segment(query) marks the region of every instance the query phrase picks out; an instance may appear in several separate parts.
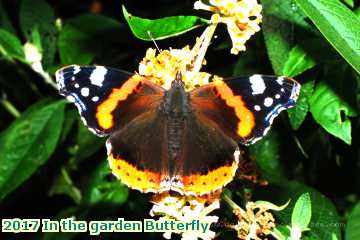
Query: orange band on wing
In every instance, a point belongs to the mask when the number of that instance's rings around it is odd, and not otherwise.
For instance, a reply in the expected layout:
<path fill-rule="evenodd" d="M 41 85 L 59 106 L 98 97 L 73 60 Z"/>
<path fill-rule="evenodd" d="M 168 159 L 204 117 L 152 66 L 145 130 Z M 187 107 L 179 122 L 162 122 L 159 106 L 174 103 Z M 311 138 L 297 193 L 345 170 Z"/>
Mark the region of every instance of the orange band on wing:
<path fill-rule="evenodd" d="M 129 163 L 125 160 L 120 158 L 115 158 L 111 153 L 108 157 L 109 164 L 113 174 L 120 179 L 122 183 L 126 184 L 130 188 L 138 190 L 142 192 L 158 192 L 160 185 L 160 178 L 161 178 L 160 174 L 154 173 L 149 171 L 145 171 L 139 170 L 134 166 Z"/>
<path fill-rule="evenodd" d="M 135 91 L 139 91 L 138 87 L 141 87 L 141 83 L 142 79 L 139 75 L 135 75 L 130 78 L 119 88 L 114 88 L 106 100 L 97 107 L 96 116 L 99 126 L 104 129 L 109 129 L 113 127 L 114 121 L 112 113 L 117 107 L 119 102 L 125 100 L 129 95 Z"/>
<path fill-rule="evenodd" d="M 251 134 L 252 131 L 255 125 L 255 121 L 253 113 L 246 107 L 246 105 L 241 96 L 238 96 L 234 95 L 232 91 L 224 82 L 220 81 L 215 81 L 217 82 L 214 82 L 216 90 L 214 91 L 218 93 L 217 96 L 218 96 L 225 101 L 227 105 L 233 108 L 234 108 L 235 113 L 239 120 L 238 126 L 237 128 L 237 132 L 240 137 L 246 137 Z"/>
<path fill-rule="evenodd" d="M 229 166 L 223 166 L 216 169 L 208 172 L 207 174 L 201 175 L 200 174 L 187 176 L 182 176 L 181 180 L 183 184 L 183 193 L 192 193 L 197 195 L 201 195 L 210 193 L 222 188 L 227 184 L 232 181 L 238 166 L 236 160 Z"/>

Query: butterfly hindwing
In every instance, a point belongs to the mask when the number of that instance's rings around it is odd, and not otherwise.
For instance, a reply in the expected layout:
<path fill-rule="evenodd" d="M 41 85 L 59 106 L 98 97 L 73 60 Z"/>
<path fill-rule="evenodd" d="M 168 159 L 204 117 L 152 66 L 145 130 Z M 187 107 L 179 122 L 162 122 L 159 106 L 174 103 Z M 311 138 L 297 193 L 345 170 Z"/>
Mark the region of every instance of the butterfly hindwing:
<path fill-rule="evenodd" d="M 183 130 L 183 139 L 182 152 L 179 164 L 180 174 L 175 174 L 181 176 L 180 180 L 182 187 L 182 192 L 189 194 L 201 195 L 213 192 L 223 187 L 232 180 L 238 167 L 239 157 L 239 149 L 237 143 L 223 132 L 221 129 L 217 128 L 215 123 L 208 119 L 196 113 L 192 113 L 186 120 L 185 126 Z"/>
<path fill-rule="evenodd" d="M 162 97 L 163 93 L 163 89 L 147 80 L 147 79 L 138 75 L 132 75 L 124 71 L 100 66 L 83 66 L 74 65 L 60 69 L 56 74 L 56 77 L 59 88 L 60 94 L 69 97 L 73 99 L 86 126 L 97 135 L 102 136 L 107 135 L 112 132 L 115 128 L 120 127 L 129 122 L 139 114 L 146 111 L 158 103 Z"/>
<path fill-rule="evenodd" d="M 143 192 L 159 192 L 161 182 L 168 174 L 165 161 L 167 156 L 166 151 L 165 118 L 154 109 L 140 115 L 133 121 L 121 129 L 115 131 L 110 137 L 107 142 L 108 160 L 113 173 L 125 184 L 131 188 L 139 190 Z"/>
<path fill-rule="evenodd" d="M 249 77 L 239 77 L 216 82 L 197 88 L 190 93 L 191 98 L 191 102 L 195 111 L 198 112 L 214 122 L 226 133 L 233 138 L 238 140 L 243 144 L 247 145 L 255 142 L 265 135 L 271 125 L 274 118 L 283 110 L 294 106 L 300 91 L 300 85 L 293 79 L 282 77 L 259 75 L 253 75 Z"/>

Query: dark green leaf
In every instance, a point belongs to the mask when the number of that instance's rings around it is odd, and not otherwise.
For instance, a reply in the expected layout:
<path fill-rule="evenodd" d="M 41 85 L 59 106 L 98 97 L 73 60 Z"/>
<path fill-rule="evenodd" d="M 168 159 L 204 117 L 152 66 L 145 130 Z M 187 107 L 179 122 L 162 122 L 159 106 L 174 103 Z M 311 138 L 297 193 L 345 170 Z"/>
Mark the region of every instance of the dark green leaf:
<path fill-rule="evenodd" d="M 101 203 L 114 204 L 118 206 L 126 202 L 129 193 L 129 189 L 118 180 L 117 179 L 109 180 L 108 179 L 112 174 L 109 166 L 107 161 L 103 161 L 94 172 L 91 178 L 92 179 L 89 185 L 88 189 L 84 195 L 82 204 L 88 204 L 92 205 Z"/>
<path fill-rule="evenodd" d="M 16 35 L 16 31 L 11 22 L 6 11 L 4 10 L 3 5 L 1 0 L 0 3 L 0 28 L 1 28 L 15 35 Z"/>
<path fill-rule="evenodd" d="M 20 118 L 12 125 L 9 128 L 4 135 L 1 135 L 0 156 L 0 199 L 3 199 L 9 193 L 15 189 L 28 178 L 42 165 L 46 162 L 54 151 L 61 133 L 61 129 L 64 117 L 64 113 L 65 101 L 59 101 L 41 108 L 33 109 L 33 111 Z"/>
<path fill-rule="evenodd" d="M 303 231 L 307 230 L 309 224 L 311 219 L 312 212 L 311 205 L 311 201 L 309 193 L 304 193 L 297 200 L 293 209 L 291 220 L 291 225 L 293 228 L 297 228 L 301 231 Z"/>
<path fill-rule="evenodd" d="M 60 33 L 59 37 L 58 46 L 60 54 L 60 58 L 63 65 L 70 64 L 81 64 L 85 65 L 90 63 L 106 44 L 103 45 L 101 36 L 114 34 L 114 32 L 118 32 L 122 29 L 120 23 L 113 19 L 104 16 L 87 14 L 88 15 L 82 15 L 69 20 L 64 26 Z"/>
<path fill-rule="evenodd" d="M 74 185 L 68 172 L 65 168 L 61 168 L 60 172 L 56 178 L 51 190 L 50 191 L 50 196 L 54 195 L 55 194 L 65 194 L 69 196 L 75 203 L 79 204 L 81 200 L 81 193 L 79 189 Z"/>
<path fill-rule="evenodd" d="M 291 50 L 287 59 L 284 65 L 283 72 L 282 70 L 283 75 L 290 77 L 294 77 L 315 66 L 316 64 L 315 60 L 303 49 L 299 46 L 294 46 Z"/>
<path fill-rule="evenodd" d="M 195 16 L 174 16 L 157 19 L 152 20 L 148 19 L 141 18 L 134 16 L 127 12 L 126 8 L 123 5 L 123 12 L 124 16 L 130 27 L 134 35 L 138 38 L 144 40 L 151 41 L 152 39 L 157 40 L 163 39 L 171 37 L 180 35 L 193 29 L 210 23 L 206 20 Z"/>
<path fill-rule="evenodd" d="M 264 0 L 260 2 L 262 2 L 263 8 L 266 13 L 267 16 L 271 16 L 283 21 L 291 23 L 291 25 L 295 25 L 299 27 L 307 30 L 311 32 L 316 32 L 313 30 L 315 30 L 313 26 L 306 21 L 306 16 L 293 0 Z"/>
<path fill-rule="evenodd" d="M 308 226 L 312 231 L 306 233 L 310 239 L 333 240 L 336 236 L 339 240 L 341 234 L 338 214 L 332 202 L 327 198 L 316 190 L 294 181 L 282 181 L 272 186 L 260 196 L 262 199 L 269 200 L 274 203 L 282 204 L 287 199 L 298 199 L 303 193 L 309 193 L 311 201 L 311 209 L 313 209 L 312 213 L 311 220 Z M 278 224 L 285 225 L 291 225 L 292 212 L 294 207 L 295 201 L 291 201 L 289 206 L 282 211 L 273 213 L 278 217 Z"/>
<path fill-rule="evenodd" d="M 40 52 L 43 53 L 42 43 L 41 39 L 41 35 L 38 27 L 36 25 L 32 30 L 30 40 L 31 43 L 35 45 L 37 49 L 39 49 Z"/>
<path fill-rule="evenodd" d="M 43 51 L 43 57 L 42 62 L 45 69 L 49 68 L 53 64 L 55 56 L 56 50 L 56 37 L 57 31 L 55 25 L 55 15 L 53 10 L 47 2 L 43 0 L 22 0 L 20 8 L 20 25 L 23 35 L 30 41 L 32 40 L 34 28 L 38 28 L 39 33 L 41 36 L 41 44 Z"/>
<path fill-rule="evenodd" d="M 357 115 L 356 110 L 353 108 L 336 93 L 327 82 L 323 81 L 317 85 L 313 94 L 310 100 L 310 110 L 315 120 L 319 124 L 330 133 L 337 137 L 341 139 L 348 144 L 351 144 L 351 120 L 347 117 L 355 116 Z"/>
<path fill-rule="evenodd" d="M 1 29 L 0 30 L 0 54 L 7 58 L 7 59 L 12 60 L 14 59 L 25 62 L 25 57 L 23 47 L 20 41 L 16 36 L 5 30 Z"/>
<path fill-rule="evenodd" d="M 284 167 L 281 162 L 280 157 L 279 148 L 280 143 L 279 141 L 280 139 L 276 131 L 270 131 L 268 135 L 266 136 L 260 141 L 255 144 L 249 147 L 251 155 L 255 156 L 257 165 L 258 165 L 264 178 L 272 182 L 276 182 L 281 181 L 286 178 Z"/>
<path fill-rule="evenodd" d="M 83 122 L 79 120 L 78 123 L 77 145 L 78 147 L 76 153 L 76 158 L 79 162 L 87 158 L 95 153 L 101 149 L 103 149 L 104 153 L 106 153 L 105 144 L 106 139 L 104 138 L 100 138 L 96 136 L 91 132 L 90 132 L 88 128 L 84 126 Z"/>
<path fill-rule="evenodd" d="M 354 7 L 354 1 L 352 0 L 341 0 L 344 2 L 349 6 L 352 8 Z"/>
<path fill-rule="evenodd" d="M 345 240 L 349 240 L 360 239 L 360 202 L 358 203 L 357 203 L 349 215 L 347 219 L 347 223 L 345 231 Z"/>
<path fill-rule="evenodd" d="M 270 0 L 262 2 L 264 8 L 263 15 L 264 17 L 262 27 L 266 46 L 268 54 L 270 60 L 275 73 L 278 75 L 283 75 L 282 71 L 284 67 L 285 60 L 288 56 L 292 46 L 292 24 L 286 21 L 279 18 L 272 13 L 271 9 L 275 6 L 279 6 L 283 3 L 290 3 L 287 1 Z"/>
<path fill-rule="evenodd" d="M 70 134 L 72 129 L 73 129 L 74 124 L 79 117 L 79 116 L 78 112 L 74 109 L 72 109 L 65 112 L 65 119 L 60 140 L 61 142 L 65 141 L 66 137 Z"/>
<path fill-rule="evenodd" d="M 360 19 L 350 10 L 339 1 L 337 0 L 296 0 L 296 1 L 305 13 L 314 23 L 329 42 L 358 73 L 360 73 L 360 43 L 359 39 L 360 27 Z"/>
<path fill-rule="evenodd" d="M 42 0 L 22 0 L 20 8 L 20 25 L 23 35 L 27 37 L 27 38 L 31 36 L 32 29 L 37 26 L 41 29 L 47 25 L 55 22 L 55 18 L 54 11 L 46 1 Z M 33 14 L 37 12 L 42 14 Z"/>
<path fill-rule="evenodd" d="M 358 8 L 354 10 L 354 14 L 359 17 L 360 17 L 360 7 L 358 7 Z"/>
<path fill-rule="evenodd" d="M 314 88 L 314 81 L 310 81 L 306 83 L 301 85 L 301 89 L 299 97 L 295 106 L 287 111 L 292 128 L 295 129 L 295 130 L 299 128 L 306 117 L 309 109 L 309 100 L 312 95 Z"/>

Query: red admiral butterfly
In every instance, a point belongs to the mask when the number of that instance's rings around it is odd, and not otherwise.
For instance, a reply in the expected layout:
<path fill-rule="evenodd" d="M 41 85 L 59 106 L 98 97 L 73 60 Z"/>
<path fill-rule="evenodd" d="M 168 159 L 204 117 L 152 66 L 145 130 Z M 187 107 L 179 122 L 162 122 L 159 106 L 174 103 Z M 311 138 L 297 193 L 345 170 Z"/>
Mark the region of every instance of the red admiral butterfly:
<path fill-rule="evenodd" d="M 283 110 L 294 106 L 300 91 L 300 85 L 290 78 L 273 76 L 253 75 L 249 77 L 237 77 L 211 83 L 186 92 L 179 72 L 168 91 L 155 84 L 151 78 L 129 73 L 115 69 L 99 66 L 80 66 L 74 65 L 58 70 L 56 76 L 61 95 L 72 97 L 86 126 L 98 136 L 109 136 L 107 143 L 108 159 L 113 173 L 124 183 L 131 188 L 146 192 L 175 191 L 186 194 L 201 195 L 220 189 L 232 180 L 237 169 L 239 154 L 238 143 L 245 145 L 251 144 L 263 137 L 269 129 L 274 118 Z"/>

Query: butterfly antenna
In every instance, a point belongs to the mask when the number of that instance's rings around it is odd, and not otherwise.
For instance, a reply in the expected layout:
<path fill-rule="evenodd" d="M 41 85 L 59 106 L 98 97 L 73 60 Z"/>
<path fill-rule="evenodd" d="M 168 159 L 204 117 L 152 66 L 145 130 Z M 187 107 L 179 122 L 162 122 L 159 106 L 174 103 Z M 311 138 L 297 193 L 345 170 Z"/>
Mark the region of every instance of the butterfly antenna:
<path fill-rule="evenodd" d="M 153 42 L 155 46 L 159 53 L 160 51 L 160 50 L 155 40 L 152 36 L 150 31 L 147 31 L 147 35 L 148 34 L 150 38 Z"/>

